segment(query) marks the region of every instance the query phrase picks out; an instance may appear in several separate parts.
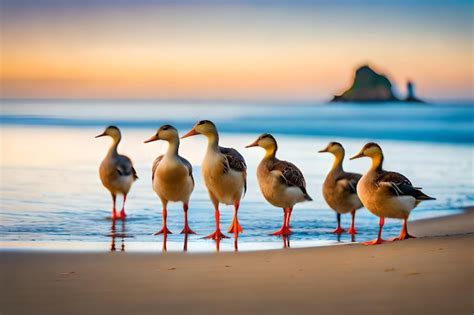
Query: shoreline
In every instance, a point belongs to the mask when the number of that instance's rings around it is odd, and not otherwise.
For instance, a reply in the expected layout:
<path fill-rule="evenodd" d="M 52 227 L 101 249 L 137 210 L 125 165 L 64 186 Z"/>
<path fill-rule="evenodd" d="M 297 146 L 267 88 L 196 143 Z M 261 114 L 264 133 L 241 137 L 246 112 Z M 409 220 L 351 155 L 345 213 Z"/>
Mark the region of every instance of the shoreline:
<path fill-rule="evenodd" d="M 163 254 L 169 252 L 185 252 L 191 254 L 209 254 L 217 251 L 215 243 L 198 237 L 191 241 L 184 238 L 184 242 L 167 241 L 167 250 L 163 251 L 162 238 L 155 242 L 138 242 L 128 241 L 124 242 L 125 238 L 117 236 L 109 242 L 97 241 L 84 242 L 78 241 L 0 241 L 0 253 L 14 252 L 55 253 L 105 253 L 110 252 L 112 247 L 117 251 L 121 251 L 121 244 L 126 244 L 124 252 L 135 254 Z M 463 209 L 461 212 L 443 216 L 409 221 L 409 231 L 415 230 L 414 234 L 418 237 L 453 235 L 467 233 L 473 228 L 470 224 L 470 213 L 474 211 L 474 206 Z M 278 241 L 250 242 L 239 242 L 237 252 L 263 252 L 288 248 L 292 249 L 315 248 L 331 246 L 352 245 L 362 243 L 357 241 L 317 240 L 289 240 L 283 246 L 283 240 L 279 239 Z M 232 239 L 224 239 L 220 245 L 219 252 L 236 252 Z M 438 223 L 442 223 L 434 230 L 432 226 Z"/>
<path fill-rule="evenodd" d="M 289 314 L 339 314 L 345 312 L 356 314 L 448 314 L 469 314 L 474 308 L 474 268 L 472 250 L 474 243 L 474 212 L 472 208 L 462 214 L 433 219 L 414 221 L 408 229 L 421 238 L 368 247 L 357 244 L 308 248 L 247 252 L 195 253 L 191 255 L 173 252 L 161 254 L 135 253 L 124 255 L 117 253 L 77 253 L 14 251 L 0 252 L 0 302 L 2 314 L 83 314 L 87 313 L 146 314 L 166 313 L 173 314 Z"/>

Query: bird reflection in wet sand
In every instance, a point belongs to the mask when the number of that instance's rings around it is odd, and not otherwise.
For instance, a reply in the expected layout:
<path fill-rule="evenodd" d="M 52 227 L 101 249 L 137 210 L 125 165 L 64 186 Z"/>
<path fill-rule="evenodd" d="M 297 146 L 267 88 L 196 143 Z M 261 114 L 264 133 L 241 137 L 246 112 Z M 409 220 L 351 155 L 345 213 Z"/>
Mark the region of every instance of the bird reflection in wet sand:
<path fill-rule="evenodd" d="M 188 246 L 188 233 L 186 233 L 184 237 L 183 247 L 183 251 L 185 252 L 189 249 L 187 248 Z"/>
<path fill-rule="evenodd" d="M 117 234 L 116 227 L 116 220 L 112 220 L 111 231 L 109 235 L 111 238 L 111 243 L 110 250 L 112 251 L 116 251 L 116 237 L 120 237 L 121 241 L 121 244 L 120 251 L 125 251 L 125 244 L 124 240 L 126 236 L 125 229 L 125 221 L 121 221 L 121 231 Z"/>
<path fill-rule="evenodd" d="M 234 251 L 236 251 L 237 253 L 238 249 L 238 234 L 235 230 L 234 235 Z"/>
<path fill-rule="evenodd" d="M 220 250 L 220 246 L 221 238 L 218 238 L 214 239 L 216 246 L 216 251 L 219 252 Z"/>
<path fill-rule="evenodd" d="M 237 234 L 234 238 L 234 251 L 237 252 L 238 252 L 238 236 Z M 220 250 L 220 245 L 221 239 L 214 239 L 216 246 L 216 251 L 219 252 Z"/>
<path fill-rule="evenodd" d="M 168 233 L 164 232 L 166 233 L 163 233 L 163 240 L 162 251 L 165 252 L 167 251 L 167 239 Z"/>
<path fill-rule="evenodd" d="M 351 234 L 351 242 L 356 242 L 356 236 L 355 234 Z M 336 234 L 337 242 L 341 242 L 341 234 Z"/>

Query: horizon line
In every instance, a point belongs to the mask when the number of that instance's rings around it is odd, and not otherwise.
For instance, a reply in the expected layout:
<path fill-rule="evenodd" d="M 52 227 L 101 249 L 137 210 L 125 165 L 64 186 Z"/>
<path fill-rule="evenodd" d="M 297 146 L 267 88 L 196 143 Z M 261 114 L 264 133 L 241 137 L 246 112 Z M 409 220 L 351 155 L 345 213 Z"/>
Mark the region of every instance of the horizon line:
<path fill-rule="evenodd" d="M 79 97 L 77 98 L 71 97 L 0 97 L 0 101 L 79 101 L 87 101 L 85 102 L 100 101 L 137 102 L 148 102 L 152 101 L 157 102 L 169 102 L 182 103 L 186 102 L 201 103 L 216 103 L 220 102 L 237 103 L 283 104 L 290 103 L 307 104 L 330 103 L 331 98 L 318 98 L 305 100 L 299 99 L 270 99 L 220 98 L 208 98 L 210 99 L 202 98 L 130 98 L 96 97 Z M 451 102 L 460 103 L 474 102 L 474 98 L 434 98 L 422 98 L 429 103 Z M 403 99 L 399 102 L 375 102 L 378 103 L 403 103 Z M 362 104 L 365 102 L 349 102 L 352 103 L 357 103 Z"/>

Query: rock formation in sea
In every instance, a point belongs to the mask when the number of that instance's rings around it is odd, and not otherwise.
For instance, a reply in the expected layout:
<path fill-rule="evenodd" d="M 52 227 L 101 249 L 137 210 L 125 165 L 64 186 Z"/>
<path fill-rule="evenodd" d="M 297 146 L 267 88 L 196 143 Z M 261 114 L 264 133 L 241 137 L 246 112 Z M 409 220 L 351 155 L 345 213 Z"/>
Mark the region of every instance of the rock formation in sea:
<path fill-rule="evenodd" d="M 376 72 L 367 65 L 364 65 L 356 70 L 354 80 L 351 87 L 339 96 L 335 96 L 330 102 L 394 102 L 403 101 L 394 94 L 392 88 L 392 84 L 389 79 L 385 76 Z M 408 96 L 404 101 L 411 102 L 423 102 L 414 96 L 414 87 L 413 83 L 409 81 L 407 86 Z"/>
<path fill-rule="evenodd" d="M 423 103 L 425 102 L 419 99 L 415 96 L 414 87 L 414 86 L 413 82 L 409 80 L 407 83 L 407 96 L 404 101 L 407 102 L 412 102 Z"/>

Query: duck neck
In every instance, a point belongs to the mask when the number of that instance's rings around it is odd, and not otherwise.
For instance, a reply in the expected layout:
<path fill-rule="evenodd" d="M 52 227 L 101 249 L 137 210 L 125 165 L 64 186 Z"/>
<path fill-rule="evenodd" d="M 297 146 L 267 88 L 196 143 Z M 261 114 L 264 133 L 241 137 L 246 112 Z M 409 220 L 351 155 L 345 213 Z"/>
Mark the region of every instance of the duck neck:
<path fill-rule="evenodd" d="M 218 152 L 219 141 L 219 137 L 217 133 L 216 132 L 214 133 L 206 134 L 206 136 L 208 140 L 208 145 L 207 150 L 210 151 Z"/>
<path fill-rule="evenodd" d="M 276 153 L 278 149 L 277 145 L 273 145 L 275 146 L 272 146 L 265 148 L 265 154 L 264 159 L 272 159 L 276 157 Z"/>
<path fill-rule="evenodd" d="M 372 158 L 372 165 L 370 170 L 373 171 L 378 171 L 382 170 L 383 160 L 384 159 L 383 154 L 377 154 L 379 155 L 374 155 Z"/>
<path fill-rule="evenodd" d="M 179 145 L 180 144 L 178 136 L 168 141 L 168 148 L 166 154 L 167 157 L 174 157 L 178 155 Z"/>
<path fill-rule="evenodd" d="M 108 154 L 109 155 L 113 156 L 118 155 L 117 149 L 119 144 L 121 140 L 121 137 L 119 136 L 117 137 L 113 137 L 113 141 L 112 144 L 109 149 Z"/>
<path fill-rule="evenodd" d="M 335 158 L 332 166 L 331 171 L 343 171 L 343 165 L 344 153 L 336 153 L 338 154 L 334 154 Z"/>

